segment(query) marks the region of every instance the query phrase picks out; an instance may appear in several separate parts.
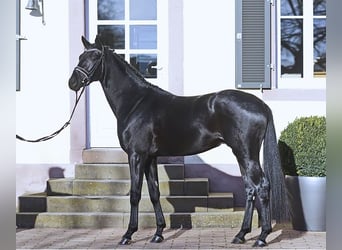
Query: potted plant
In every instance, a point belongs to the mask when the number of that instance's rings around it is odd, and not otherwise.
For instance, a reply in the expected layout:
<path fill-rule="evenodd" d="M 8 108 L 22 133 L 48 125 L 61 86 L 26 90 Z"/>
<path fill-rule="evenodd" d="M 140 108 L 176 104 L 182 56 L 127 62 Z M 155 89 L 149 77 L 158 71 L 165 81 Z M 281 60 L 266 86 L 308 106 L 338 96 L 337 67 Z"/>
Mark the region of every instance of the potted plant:
<path fill-rule="evenodd" d="M 322 116 L 312 116 L 297 118 L 292 122 L 282 131 L 278 142 L 282 166 L 285 174 L 285 183 L 287 188 L 289 205 L 291 216 L 292 225 L 294 229 L 308 231 L 326 231 L 325 217 L 326 185 L 326 119 Z"/>

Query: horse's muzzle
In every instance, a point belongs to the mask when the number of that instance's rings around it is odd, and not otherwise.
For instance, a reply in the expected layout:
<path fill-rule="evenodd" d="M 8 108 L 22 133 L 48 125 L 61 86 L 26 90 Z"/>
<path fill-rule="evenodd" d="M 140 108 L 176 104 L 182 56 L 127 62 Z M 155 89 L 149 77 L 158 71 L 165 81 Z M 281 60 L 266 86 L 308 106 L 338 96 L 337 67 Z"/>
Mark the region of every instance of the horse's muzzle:
<path fill-rule="evenodd" d="M 81 87 L 82 86 L 81 82 L 78 78 L 76 73 L 74 71 L 69 80 L 69 88 L 74 91 L 78 91 Z"/>

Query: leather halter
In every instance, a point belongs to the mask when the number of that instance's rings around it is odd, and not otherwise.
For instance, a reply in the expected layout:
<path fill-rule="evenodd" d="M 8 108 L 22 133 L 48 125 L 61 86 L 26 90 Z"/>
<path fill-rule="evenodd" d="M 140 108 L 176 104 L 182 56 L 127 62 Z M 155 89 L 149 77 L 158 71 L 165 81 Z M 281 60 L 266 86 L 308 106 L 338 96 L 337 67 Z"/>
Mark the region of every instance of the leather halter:
<path fill-rule="evenodd" d="M 95 48 L 87 50 L 86 51 L 86 52 L 93 51 L 99 51 L 101 52 L 101 56 L 92 67 L 89 71 L 80 66 L 76 66 L 74 70 L 80 73 L 86 77 L 82 80 L 83 87 L 87 86 L 90 84 L 93 77 L 96 71 L 100 64 L 102 64 L 101 75 L 103 74 L 104 66 L 104 59 L 103 61 L 104 55 L 104 47 L 102 47 L 102 51 L 98 50 L 100 49 Z"/>

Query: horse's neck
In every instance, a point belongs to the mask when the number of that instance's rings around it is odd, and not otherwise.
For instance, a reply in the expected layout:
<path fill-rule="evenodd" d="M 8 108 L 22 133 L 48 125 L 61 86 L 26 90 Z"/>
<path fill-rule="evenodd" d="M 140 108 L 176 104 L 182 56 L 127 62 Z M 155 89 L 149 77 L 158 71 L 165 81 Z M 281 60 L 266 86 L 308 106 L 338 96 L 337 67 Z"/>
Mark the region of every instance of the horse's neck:
<path fill-rule="evenodd" d="M 115 59 L 112 51 L 106 51 L 105 60 L 106 60 L 104 72 L 104 76 L 101 82 L 104 92 L 108 102 L 117 118 L 119 119 L 120 114 L 125 114 L 130 107 L 134 106 L 147 92 L 148 88 L 142 84 L 137 83 L 132 77 L 128 75 L 126 71 L 119 67 L 126 67 L 122 65 L 118 65 L 120 62 L 116 59 Z"/>

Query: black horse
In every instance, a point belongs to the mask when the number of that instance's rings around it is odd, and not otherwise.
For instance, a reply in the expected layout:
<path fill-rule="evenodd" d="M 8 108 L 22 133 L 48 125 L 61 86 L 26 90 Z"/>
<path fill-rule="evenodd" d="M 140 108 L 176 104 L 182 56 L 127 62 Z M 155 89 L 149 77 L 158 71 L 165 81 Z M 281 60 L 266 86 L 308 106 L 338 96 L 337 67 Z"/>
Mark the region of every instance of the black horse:
<path fill-rule="evenodd" d="M 103 45 L 98 37 L 92 45 L 82 36 L 82 41 L 86 50 L 80 55 L 78 64 L 75 68 L 69 80 L 69 86 L 72 90 L 77 91 L 95 81 L 100 81 L 109 104 L 117 119 L 117 131 L 121 147 L 128 155 L 131 181 L 130 198 L 131 209 L 128 229 L 119 244 L 129 244 L 133 233 L 138 230 L 138 207 L 141 196 L 143 177 L 146 177 L 151 201 L 155 211 L 157 230 L 151 241 L 157 243 L 163 240 L 162 232 L 166 225 L 159 199 L 160 195 L 158 182 L 157 161 L 157 156 L 181 156 L 195 154 L 208 150 L 224 143 L 231 147 L 233 152 L 237 159 L 245 186 L 246 196 L 245 214 L 241 229 L 234 239 L 232 243 L 244 243 L 246 234 L 251 231 L 252 216 L 256 196 L 260 202 L 260 218 L 262 230 L 260 236 L 253 246 L 266 246 L 266 236 L 272 231 L 271 220 L 281 221 L 287 219 L 287 212 L 285 202 L 285 196 L 284 177 L 281 169 L 277 142 L 271 110 L 265 103 L 253 95 L 238 90 L 228 90 L 199 96 L 187 97 L 176 96 L 147 82 L 140 73 L 108 47 Z M 260 165 L 259 154 L 263 142 L 264 147 L 264 173 Z"/>

